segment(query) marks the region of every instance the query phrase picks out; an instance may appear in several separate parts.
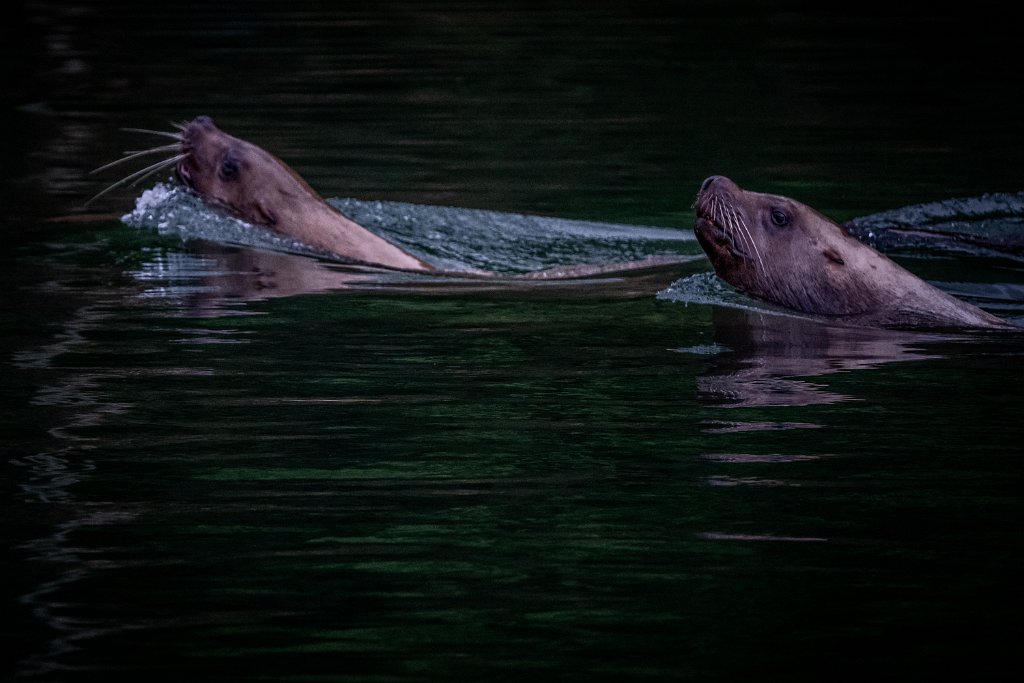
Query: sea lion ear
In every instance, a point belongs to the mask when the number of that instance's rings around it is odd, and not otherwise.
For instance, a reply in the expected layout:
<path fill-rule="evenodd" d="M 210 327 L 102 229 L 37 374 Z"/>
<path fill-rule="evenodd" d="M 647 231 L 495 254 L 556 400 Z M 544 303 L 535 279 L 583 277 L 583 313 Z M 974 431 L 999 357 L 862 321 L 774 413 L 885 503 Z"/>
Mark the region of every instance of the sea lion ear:
<path fill-rule="evenodd" d="M 837 251 L 832 247 L 827 247 L 822 253 L 827 259 L 839 265 L 845 265 L 845 261 Z"/>
<path fill-rule="evenodd" d="M 267 225 L 274 226 L 277 222 L 277 217 L 271 208 L 263 201 L 257 201 L 255 207 L 258 214 L 263 217 L 264 221 Z"/>

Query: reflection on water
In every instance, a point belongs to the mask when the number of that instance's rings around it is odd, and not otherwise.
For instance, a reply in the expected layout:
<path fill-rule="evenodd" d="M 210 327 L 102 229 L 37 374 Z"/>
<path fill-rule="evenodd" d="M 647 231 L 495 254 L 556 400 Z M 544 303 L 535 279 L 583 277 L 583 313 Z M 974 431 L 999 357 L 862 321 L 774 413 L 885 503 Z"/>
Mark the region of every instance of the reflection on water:
<path fill-rule="evenodd" d="M 749 422 L 739 422 L 719 420 L 704 422 L 703 431 L 708 434 L 753 431 L 796 429 L 814 429 L 823 426 L 815 423 L 797 422 L 773 422 L 769 421 Z"/>
<path fill-rule="evenodd" d="M 838 327 L 807 319 L 728 307 L 717 307 L 712 316 L 716 344 L 727 350 L 714 358 L 707 373 L 698 379 L 698 390 L 703 398 L 723 403 L 731 407 L 770 406 L 803 406 L 857 400 L 852 396 L 832 392 L 814 382 L 815 378 L 837 373 L 871 369 L 887 363 L 932 359 L 939 357 L 919 347 L 949 338 L 941 335 L 861 328 Z"/>
<path fill-rule="evenodd" d="M 670 284 L 681 272 L 705 266 L 697 259 L 638 262 L 581 276 L 574 275 L 573 268 L 549 271 L 554 276 L 536 279 L 507 276 L 492 277 L 472 274 L 430 275 L 404 273 L 360 266 L 321 261 L 298 255 L 196 242 L 193 247 L 201 257 L 159 252 L 132 275 L 147 287 L 141 296 L 185 304 L 191 315 L 237 315 L 240 303 L 301 295 L 344 291 L 352 295 L 388 292 L 441 296 L 482 294 L 509 297 L 576 299 L 592 298 L 611 299 L 648 297 Z"/>
<path fill-rule="evenodd" d="M 1019 556 L 1016 489 L 1006 478 L 1009 450 L 1021 434 L 1005 424 L 1004 379 L 993 372 L 1022 353 L 1012 338 L 945 337 L 838 328 L 759 311 L 640 297 L 576 296 L 590 286 L 556 297 L 448 290 L 440 297 L 398 289 L 341 290 L 282 280 L 279 296 L 260 296 L 253 282 L 294 272 L 346 273 L 308 256 L 198 242 L 159 246 L 160 237 L 130 227 L 121 245 L 90 263 L 83 245 L 50 243 L 43 283 L 27 292 L 42 310 L 53 297 L 79 301 L 40 342 L 16 353 L 13 367 L 34 377 L 28 413 L 48 429 L 11 460 L 23 508 L 47 507 L 47 515 L 20 525 L 19 561 L 30 568 L 16 594 L 31 627 L 17 667 L 23 678 L 79 678 L 116 668 L 136 676 L 154 674 L 154 657 L 177 675 L 196 676 L 212 670 L 277 677 L 355 670 L 355 678 L 492 678 L 510 669 L 619 680 L 625 670 L 654 678 L 744 676 L 766 668 L 810 672 L 864 660 L 859 638 L 866 623 L 886 637 L 910 629 L 936 642 L 971 642 L 971 652 L 1004 653 L 994 634 L 1017 619 L 997 592 L 977 589 L 986 582 L 1008 587 L 1016 574 L 996 563 Z M 872 665 L 892 659 L 917 667 L 924 646 L 880 647 Z M 950 385 L 977 387 L 971 406 L 929 392 Z M 987 611 L 996 627 L 965 626 L 959 603 Z M 793 665 L 792 634 L 819 649 Z M 734 651 L 739 636 L 745 659 L 728 665 L 706 652 Z M 112 286 L 110 274 L 127 265 L 133 278 Z"/>

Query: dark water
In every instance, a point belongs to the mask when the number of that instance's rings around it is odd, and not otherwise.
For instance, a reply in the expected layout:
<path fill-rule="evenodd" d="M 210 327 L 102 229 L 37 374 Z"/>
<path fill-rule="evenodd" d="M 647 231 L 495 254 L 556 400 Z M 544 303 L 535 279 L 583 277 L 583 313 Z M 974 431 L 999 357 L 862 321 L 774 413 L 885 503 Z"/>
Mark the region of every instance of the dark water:
<path fill-rule="evenodd" d="M 1021 672 L 1023 339 L 1014 333 L 929 334 L 842 329 L 769 313 L 717 284 L 689 232 L 692 197 L 704 176 L 724 172 L 751 189 L 788 194 L 841 221 L 897 210 L 858 224 L 865 230 L 938 222 L 904 206 L 1024 190 L 1016 26 L 981 3 L 954 15 L 861 4 L 836 13 L 797 3 L 289 3 L 26 3 L 9 11 L 3 96 L 6 129 L 0 342 L 4 491 L 3 677 L 22 681 L 143 680 L 814 680 L 951 675 L 968 680 L 1015 679 Z M 672 253 L 696 257 L 673 273 L 529 287 L 407 281 L 329 265 L 284 245 L 245 244 L 219 216 L 177 194 L 140 215 L 136 203 L 161 177 L 85 202 L 119 176 L 88 171 L 150 141 L 120 127 L 159 128 L 201 114 L 284 157 L 323 194 L 380 219 L 380 231 L 443 262 L 515 272 L 562 263 Z M 881 240 L 909 269 L 1001 315 L 1021 318 L 1024 282 L 1019 253 L 955 241 L 952 249 Z M 1013 238 L 1023 214 L 957 210 L 942 228 Z"/>

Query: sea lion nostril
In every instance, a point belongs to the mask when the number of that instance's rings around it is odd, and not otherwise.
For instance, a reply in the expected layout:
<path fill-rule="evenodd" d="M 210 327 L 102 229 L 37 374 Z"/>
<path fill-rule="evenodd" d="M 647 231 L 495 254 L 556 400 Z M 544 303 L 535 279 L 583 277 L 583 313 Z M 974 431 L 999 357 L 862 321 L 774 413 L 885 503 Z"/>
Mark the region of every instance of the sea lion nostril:
<path fill-rule="evenodd" d="M 700 191 L 707 191 L 710 187 L 720 176 L 714 175 L 715 176 L 710 176 L 703 181 L 700 187 Z"/>

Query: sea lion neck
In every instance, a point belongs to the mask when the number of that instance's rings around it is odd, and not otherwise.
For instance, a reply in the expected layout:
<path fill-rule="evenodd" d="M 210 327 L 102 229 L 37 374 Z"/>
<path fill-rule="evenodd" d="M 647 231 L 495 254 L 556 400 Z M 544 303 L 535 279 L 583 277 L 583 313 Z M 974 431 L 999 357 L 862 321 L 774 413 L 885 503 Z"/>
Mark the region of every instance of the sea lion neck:
<path fill-rule="evenodd" d="M 177 166 L 178 176 L 184 184 L 210 204 L 224 209 L 246 221 L 295 239 L 313 248 L 334 254 L 342 259 L 403 270 L 426 271 L 434 270 L 428 264 L 356 223 L 331 206 L 295 171 L 282 161 L 257 145 L 232 136 L 222 130 L 207 116 L 199 116 L 183 127 L 181 138 L 182 157 Z"/>

